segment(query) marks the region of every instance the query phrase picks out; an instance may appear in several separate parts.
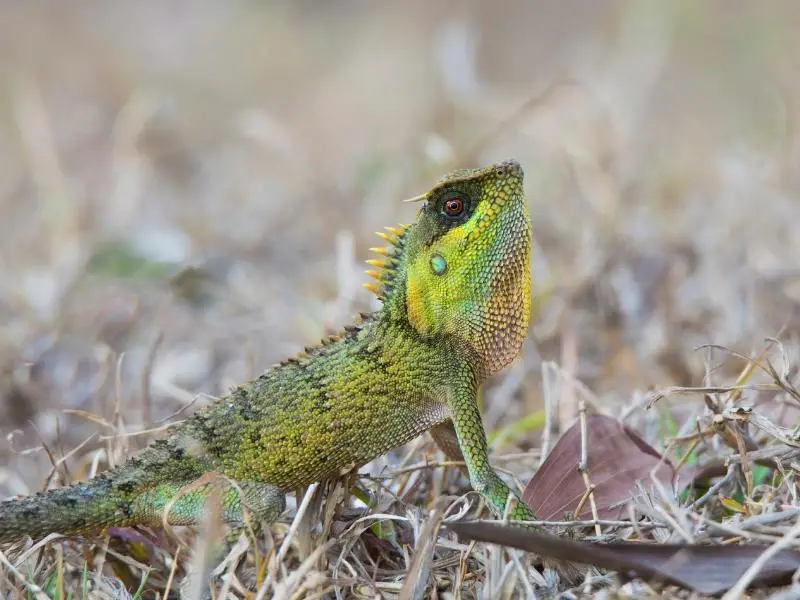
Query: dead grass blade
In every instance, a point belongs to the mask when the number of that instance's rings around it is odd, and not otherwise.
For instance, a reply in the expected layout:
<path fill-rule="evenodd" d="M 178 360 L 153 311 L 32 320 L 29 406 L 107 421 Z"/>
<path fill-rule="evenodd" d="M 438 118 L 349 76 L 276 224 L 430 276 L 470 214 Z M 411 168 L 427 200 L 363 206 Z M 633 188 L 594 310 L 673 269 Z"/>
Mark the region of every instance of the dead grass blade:
<path fill-rule="evenodd" d="M 407 572 L 405 580 L 399 594 L 399 600 L 416 600 L 422 598 L 428 582 L 433 555 L 436 545 L 437 537 L 443 518 L 443 511 L 441 506 L 436 506 L 432 512 L 419 535 L 411 564 Z"/>

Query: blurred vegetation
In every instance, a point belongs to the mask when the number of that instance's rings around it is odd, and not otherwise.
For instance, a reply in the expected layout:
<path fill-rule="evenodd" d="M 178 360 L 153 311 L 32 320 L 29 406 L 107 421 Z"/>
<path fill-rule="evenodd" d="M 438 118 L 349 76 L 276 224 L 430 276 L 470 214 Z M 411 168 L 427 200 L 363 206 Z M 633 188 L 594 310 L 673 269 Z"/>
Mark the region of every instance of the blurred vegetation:
<path fill-rule="evenodd" d="M 537 448 L 548 387 L 546 363 L 553 360 L 591 391 L 598 406 L 615 415 L 652 386 L 701 385 L 707 376 L 735 378 L 743 363 L 723 354 L 696 350 L 701 344 L 718 343 L 748 355 L 779 332 L 789 352 L 797 352 L 800 246 L 798 227 L 800 72 L 799 3 L 708 0 L 652 3 L 607 0 L 370 3 L 362 0 L 213 2 L 209 0 L 82 2 L 5 2 L 0 9 L 0 324 L 0 465 L 0 496 L 40 489 L 53 466 L 42 444 L 63 454 L 94 435 L 78 454 L 55 470 L 59 481 L 88 474 L 94 449 L 106 449 L 114 460 L 146 443 L 148 436 L 131 436 L 112 446 L 100 437 L 147 428 L 206 395 L 217 395 L 349 320 L 354 312 L 374 308 L 361 268 L 378 228 L 412 220 L 415 207 L 402 204 L 452 167 L 475 166 L 513 156 L 523 164 L 535 231 L 534 279 L 543 299 L 521 363 L 492 382 L 484 397 L 486 424 L 503 450 Z M 665 421 L 635 415 L 651 443 Z M 687 408 L 674 407 L 676 428 L 699 402 L 683 398 Z M 535 465 L 529 460 L 516 471 L 526 481 Z"/>

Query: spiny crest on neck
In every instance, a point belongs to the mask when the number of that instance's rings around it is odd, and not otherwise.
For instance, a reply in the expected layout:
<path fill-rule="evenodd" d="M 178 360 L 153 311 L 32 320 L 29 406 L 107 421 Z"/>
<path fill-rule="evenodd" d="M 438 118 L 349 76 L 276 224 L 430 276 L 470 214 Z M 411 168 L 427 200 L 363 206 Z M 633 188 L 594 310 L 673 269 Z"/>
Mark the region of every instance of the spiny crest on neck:
<path fill-rule="evenodd" d="M 373 252 L 379 255 L 383 258 L 366 260 L 367 264 L 375 269 L 366 270 L 366 274 L 375 279 L 375 282 L 364 283 L 363 287 L 374 293 L 383 302 L 390 296 L 394 286 L 397 281 L 398 269 L 404 248 L 409 225 L 402 224 L 396 227 L 385 227 L 388 234 L 384 232 L 375 232 L 381 239 L 387 242 L 387 246 L 369 248 Z"/>
<path fill-rule="evenodd" d="M 374 268 L 366 273 L 377 280 L 376 282 L 363 284 L 363 286 L 373 292 L 381 301 L 385 301 L 390 295 L 397 277 L 397 272 L 405 243 L 405 237 L 410 225 L 402 224 L 396 227 L 386 227 L 386 232 L 377 232 L 378 236 L 387 243 L 387 246 L 371 248 L 370 250 L 380 255 L 382 259 L 370 259 L 365 262 Z M 300 352 L 273 365 L 273 367 L 279 367 L 291 365 L 303 365 L 321 351 L 344 338 L 357 335 L 361 328 L 373 315 L 363 312 L 358 314 L 353 324 L 344 326 L 342 330 L 338 332 L 323 338 L 319 343 L 307 346 Z"/>

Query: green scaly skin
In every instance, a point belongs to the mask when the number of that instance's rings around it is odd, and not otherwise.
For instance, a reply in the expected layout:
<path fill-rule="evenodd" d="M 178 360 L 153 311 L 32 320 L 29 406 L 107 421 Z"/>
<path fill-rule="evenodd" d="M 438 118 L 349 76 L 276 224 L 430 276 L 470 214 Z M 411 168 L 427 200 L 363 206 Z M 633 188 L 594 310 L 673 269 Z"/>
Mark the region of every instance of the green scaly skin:
<path fill-rule="evenodd" d="M 55 533 L 67 535 L 98 533 L 111 526 L 154 525 L 194 525 L 201 521 L 210 494 L 222 479 L 222 515 L 230 525 L 242 527 L 242 501 L 258 521 L 272 522 L 285 510 L 284 493 L 349 471 L 429 430 L 450 459 L 465 461 L 472 484 L 497 516 L 504 515 L 511 490 L 491 468 L 477 398 L 478 386 L 516 357 L 527 331 L 530 309 L 530 268 L 531 226 L 522 187 L 523 173 L 517 161 L 506 161 L 482 169 L 454 171 L 417 199 L 424 202 L 414 223 L 383 234 L 389 246 L 375 249 L 384 258 L 367 262 L 377 267 L 373 289 L 383 301 L 382 308 L 330 340 L 276 366 L 200 411 L 124 464 L 89 481 L 0 504 L 0 543 Z M 518 498 L 508 517 L 515 520 L 535 520 L 532 511 Z M 448 206 L 453 213 L 461 202 L 463 215 L 446 215 Z"/>

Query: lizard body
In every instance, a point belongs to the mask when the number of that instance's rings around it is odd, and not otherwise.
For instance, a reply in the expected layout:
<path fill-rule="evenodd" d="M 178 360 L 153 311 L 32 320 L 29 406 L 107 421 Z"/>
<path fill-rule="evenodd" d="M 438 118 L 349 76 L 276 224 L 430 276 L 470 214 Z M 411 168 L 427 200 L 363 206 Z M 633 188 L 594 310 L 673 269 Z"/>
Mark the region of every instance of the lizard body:
<path fill-rule="evenodd" d="M 237 484 L 223 491 L 222 517 L 234 526 L 242 526 L 242 501 L 259 521 L 273 522 L 285 508 L 284 494 L 304 485 L 339 475 L 409 441 L 428 429 L 450 458 L 465 461 L 472 484 L 495 514 L 503 515 L 511 490 L 491 468 L 476 394 L 482 383 L 516 357 L 527 332 L 530 309 L 530 269 L 531 225 L 522 185 L 523 173 L 517 161 L 505 161 L 482 169 L 454 171 L 417 199 L 424 202 L 413 225 L 387 229 L 388 247 L 375 249 L 383 258 L 371 261 L 378 282 L 370 286 L 382 301 L 382 307 L 335 337 L 275 367 L 205 407 L 125 463 L 86 482 L 0 503 L 0 543 L 55 533 L 73 535 L 100 531 L 108 527 L 147 524 L 193 525 L 200 522 L 212 485 L 203 478 L 217 472 Z M 512 519 L 531 520 L 534 514 L 519 500 L 509 514 Z"/>

